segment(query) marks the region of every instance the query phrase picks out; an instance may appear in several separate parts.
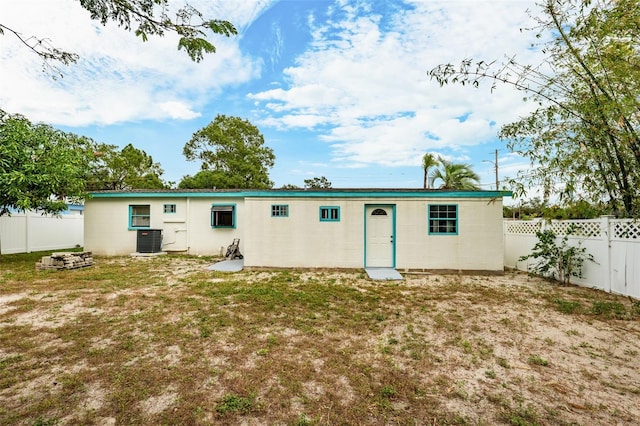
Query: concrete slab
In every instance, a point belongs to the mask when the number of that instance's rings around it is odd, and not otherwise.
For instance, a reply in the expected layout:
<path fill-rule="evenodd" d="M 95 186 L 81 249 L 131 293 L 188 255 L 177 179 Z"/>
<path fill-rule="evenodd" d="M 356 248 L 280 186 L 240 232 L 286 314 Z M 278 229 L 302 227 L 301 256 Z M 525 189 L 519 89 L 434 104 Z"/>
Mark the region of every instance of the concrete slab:
<path fill-rule="evenodd" d="M 392 268 L 365 268 L 365 270 L 368 275 L 370 279 L 377 280 L 403 280 L 402 275 L 396 270 Z"/>
<path fill-rule="evenodd" d="M 160 256 L 167 255 L 167 252 L 162 252 L 144 253 L 136 252 L 129 255 L 132 257 L 139 257 L 143 258 Z"/>
<path fill-rule="evenodd" d="M 207 268 L 209 270 L 225 272 L 238 272 L 242 270 L 244 265 L 244 259 L 235 259 L 233 260 L 226 260 L 216 263 L 212 265 Z"/>

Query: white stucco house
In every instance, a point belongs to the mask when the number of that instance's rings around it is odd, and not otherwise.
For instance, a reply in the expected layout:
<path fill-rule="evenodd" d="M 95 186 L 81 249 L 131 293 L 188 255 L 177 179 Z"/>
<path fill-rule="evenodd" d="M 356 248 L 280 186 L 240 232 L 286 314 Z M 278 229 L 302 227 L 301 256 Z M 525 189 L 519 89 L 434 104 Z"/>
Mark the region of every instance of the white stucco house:
<path fill-rule="evenodd" d="M 502 198 L 512 194 L 502 191 L 458 191 L 411 189 L 356 189 L 274 190 L 151 190 L 94 192 L 85 204 L 84 249 L 98 255 L 126 255 L 136 251 L 138 230 L 160 230 L 162 251 L 206 255 L 218 254 L 239 237 L 245 267 L 392 268 L 403 270 L 504 271 L 503 257 Z"/>

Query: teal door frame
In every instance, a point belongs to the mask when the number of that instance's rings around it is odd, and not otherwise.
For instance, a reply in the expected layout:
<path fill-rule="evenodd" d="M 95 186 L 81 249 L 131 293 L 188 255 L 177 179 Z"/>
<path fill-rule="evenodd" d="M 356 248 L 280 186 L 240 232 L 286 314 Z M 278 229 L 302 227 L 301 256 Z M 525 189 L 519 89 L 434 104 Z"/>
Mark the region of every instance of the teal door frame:
<path fill-rule="evenodd" d="M 391 208 L 392 213 L 392 239 L 391 243 L 392 257 L 392 263 L 391 268 L 395 268 L 396 266 L 396 204 L 380 204 L 377 203 L 373 204 L 365 204 L 364 207 L 364 256 L 363 263 L 365 268 L 368 267 L 367 262 L 367 222 L 368 218 L 367 209 L 370 208 L 376 208 L 380 207 L 385 208 Z"/>

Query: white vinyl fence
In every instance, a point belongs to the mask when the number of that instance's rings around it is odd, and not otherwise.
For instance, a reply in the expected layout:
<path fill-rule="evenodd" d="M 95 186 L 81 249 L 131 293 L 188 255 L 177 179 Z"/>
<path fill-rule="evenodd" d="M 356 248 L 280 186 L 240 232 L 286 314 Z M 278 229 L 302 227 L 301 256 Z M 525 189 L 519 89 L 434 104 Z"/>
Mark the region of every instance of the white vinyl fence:
<path fill-rule="evenodd" d="M 571 282 L 580 285 L 629 296 L 640 299 L 640 221 L 628 219 L 614 219 L 606 215 L 598 219 L 587 220 L 545 221 L 524 221 L 504 220 L 505 267 L 527 271 L 530 261 L 518 261 L 519 257 L 529 255 L 538 240 L 535 234 L 538 230 L 551 229 L 558 238 L 558 243 L 573 224 L 573 235 L 568 235 L 568 245 L 585 247 L 587 253 L 592 255 L 595 262 L 586 260 L 583 267 L 583 278 L 572 277 Z"/>
<path fill-rule="evenodd" d="M 25 253 L 39 251 L 65 249 L 83 245 L 84 231 L 84 216 L 80 214 L 67 214 L 56 217 L 35 212 L 27 212 L 23 213 L 13 213 L 9 216 L 0 216 L 0 254 Z"/>

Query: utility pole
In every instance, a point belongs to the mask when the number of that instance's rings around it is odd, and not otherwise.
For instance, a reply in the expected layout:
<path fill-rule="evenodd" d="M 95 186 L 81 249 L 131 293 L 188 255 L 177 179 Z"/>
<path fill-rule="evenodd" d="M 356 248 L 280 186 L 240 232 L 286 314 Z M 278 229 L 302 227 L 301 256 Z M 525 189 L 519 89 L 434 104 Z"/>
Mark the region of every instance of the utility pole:
<path fill-rule="evenodd" d="M 499 190 L 499 178 L 498 153 L 498 149 L 496 149 L 495 152 L 495 161 L 487 160 L 482 160 L 482 161 L 491 163 L 494 165 L 495 175 L 495 181 L 496 191 Z"/>
<path fill-rule="evenodd" d="M 494 162 L 495 168 L 495 173 L 496 191 L 500 190 L 499 189 L 499 185 L 498 168 L 498 149 L 496 149 L 495 152 L 495 164 Z"/>

